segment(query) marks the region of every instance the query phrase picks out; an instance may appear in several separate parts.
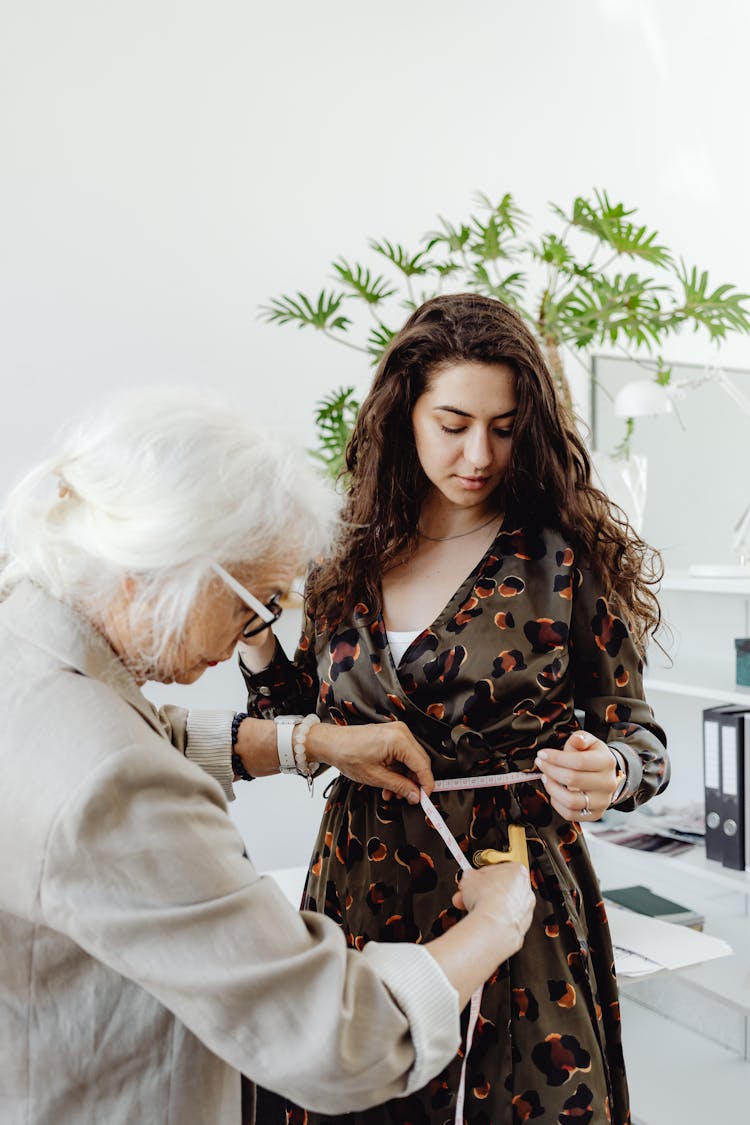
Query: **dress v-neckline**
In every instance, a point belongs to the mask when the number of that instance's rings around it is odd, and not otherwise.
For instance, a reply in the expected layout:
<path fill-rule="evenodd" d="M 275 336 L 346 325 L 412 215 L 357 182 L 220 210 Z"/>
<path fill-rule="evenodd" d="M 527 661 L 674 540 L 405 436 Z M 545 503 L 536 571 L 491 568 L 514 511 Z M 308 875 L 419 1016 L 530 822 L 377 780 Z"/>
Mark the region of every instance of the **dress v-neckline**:
<path fill-rule="evenodd" d="M 393 660 L 393 656 L 388 639 L 388 631 L 385 624 L 382 607 L 378 611 L 378 622 L 384 634 L 393 666 L 398 680 L 398 670 L 404 663 L 409 653 L 425 634 L 438 632 L 443 625 L 454 613 L 453 607 L 458 601 L 459 605 L 465 600 L 467 587 L 471 581 L 473 586 L 486 564 L 499 538 L 506 530 L 507 514 L 503 513 L 499 527 L 493 539 L 478 562 L 466 576 L 431 623 L 419 631 L 403 654 L 398 664 Z"/>

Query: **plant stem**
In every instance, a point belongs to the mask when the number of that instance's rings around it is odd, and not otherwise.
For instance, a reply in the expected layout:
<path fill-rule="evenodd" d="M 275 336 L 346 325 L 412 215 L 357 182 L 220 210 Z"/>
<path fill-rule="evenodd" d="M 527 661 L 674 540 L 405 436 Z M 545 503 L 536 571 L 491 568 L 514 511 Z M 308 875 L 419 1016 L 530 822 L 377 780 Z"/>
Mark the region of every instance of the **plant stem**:
<path fill-rule="evenodd" d="M 322 329 L 323 335 L 351 349 L 364 354 L 369 354 L 367 348 L 361 346 L 353 343 L 343 337 L 335 335 L 330 329 Z"/>
<path fill-rule="evenodd" d="M 573 413 L 571 391 L 565 374 L 558 344 L 552 335 L 545 333 L 544 345 L 550 371 L 559 396 L 571 414 Z"/>

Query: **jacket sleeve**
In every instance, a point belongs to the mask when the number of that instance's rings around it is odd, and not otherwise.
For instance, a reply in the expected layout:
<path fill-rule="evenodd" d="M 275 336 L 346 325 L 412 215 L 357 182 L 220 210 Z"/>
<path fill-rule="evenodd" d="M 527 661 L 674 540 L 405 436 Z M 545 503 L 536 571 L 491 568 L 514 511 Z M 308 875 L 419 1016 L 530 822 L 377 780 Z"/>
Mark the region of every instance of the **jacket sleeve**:
<path fill-rule="evenodd" d="M 371 943 L 362 954 L 348 948 L 338 925 L 322 915 L 296 913 L 272 879 L 257 874 L 212 782 L 155 736 L 149 743 L 108 754 L 68 798 L 50 831 L 38 899 L 39 921 L 70 937 L 90 955 L 153 995 L 213 1052 L 252 1080 L 322 1113 L 341 1114 L 408 1094 L 424 1084 L 454 1056 L 459 1041 L 458 996 L 427 950 L 410 944 L 386 946 Z"/>
<path fill-rule="evenodd" d="M 643 663 L 626 623 L 614 611 L 596 588 L 592 574 L 588 569 L 581 569 L 579 582 L 573 593 L 571 621 L 570 648 L 575 686 L 575 707 L 585 713 L 584 728 L 622 753 L 627 766 L 627 783 L 616 808 L 631 811 L 665 789 L 669 781 L 670 769 L 664 730 L 654 721 L 653 711 L 645 700 L 643 684 Z"/>
<path fill-rule="evenodd" d="M 247 712 L 255 718 L 271 719 L 280 714 L 307 714 L 316 711 L 319 687 L 315 641 L 315 623 L 306 598 L 303 616 L 303 629 L 293 661 L 289 660 L 278 641 L 270 664 L 260 672 L 252 673 L 240 662 L 242 673 L 248 689 Z"/>
<path fill-rule="evenodd" d="M 232 748 L 231 729 L 234 712 L 227 710 L 189 710 L 170 704 L 158 709 L 158 716 L 162 729 L 174 747 L 205 771 L 220 784 L 227 800 L 232 802 L 235 798 L 233 789 Z"/>

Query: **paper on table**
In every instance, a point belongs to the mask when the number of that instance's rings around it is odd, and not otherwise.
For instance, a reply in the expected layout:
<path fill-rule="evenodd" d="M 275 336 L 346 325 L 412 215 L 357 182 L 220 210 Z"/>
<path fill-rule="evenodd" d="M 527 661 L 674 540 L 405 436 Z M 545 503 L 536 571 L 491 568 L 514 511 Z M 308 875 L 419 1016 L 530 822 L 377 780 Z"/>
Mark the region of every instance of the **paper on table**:
<path fill-rule="evenodd" d="M 620 975 L 643 975 L 647 972 L 662 969 L 673 970 L 732 954 L 731 946 L 723 940 L 687 927 L 666 922 L 636 913 L 608 902 L 607 911 L 613 944 L 615 948 L 615 967 Z M 637 956 L 640 963 L 631 960 L 628 970 L 628 957 L 623 958 L 622 953 Z M 642 964 L 643 958 L 654 966 L 651 970 Z"/>
<path fill-rule="evenodd" d="M 631 977 L 640 977 L 663 971 L 663 967 L 651 960 L 631 951 L 616 945 L 613 948 L 616 971 L 618 978 Z"/>

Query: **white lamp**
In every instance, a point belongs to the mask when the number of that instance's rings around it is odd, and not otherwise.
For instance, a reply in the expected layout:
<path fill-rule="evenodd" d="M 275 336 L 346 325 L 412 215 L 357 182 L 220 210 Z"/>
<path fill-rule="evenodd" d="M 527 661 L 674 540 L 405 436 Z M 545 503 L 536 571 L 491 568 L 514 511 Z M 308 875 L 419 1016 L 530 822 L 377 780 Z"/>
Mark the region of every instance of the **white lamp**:
<path fill-rule="evenodd" d="M 618 391 L 614 401 L 614 412 L 617 417 L 626 418 L 649 416 L 669 413 L 673 411 L 673 404 L 665 386 L 654 381 L 645 379 L 629 382 Z"/>
<path fill-rule="evenodd" d="M 711 383 L 718 385 L 740 408 L 745 413 L 750 415 L 750 397 L 740 390 L 722 369 L 706 367 L 703 371 L 689 378 L 673 380 L 666 384 L 661 384 L 652 379 L 635 380 L 624 385 L 616 395 L 614 401 L 614 412 L 616 416 L 624 418 L 663 414 L 675 411 L 674 401 L 685 397 L 686 392 Z"/>
<path fill-rule="evenodd" d="M 653 380 L 636 380 L 623 386 L 614 398 L 614 415 L 623 418 L 633 418 L 675 412 L 682 425 L 674 405 L 674 399 L 683 399 L 687 392 L 707 384 L 716 384 L 730 397 L 743 413 L 750 415 L 750 398 L 738 388 L 722 369 L 706 367 L 703 371 L 687 379 L 671 381 L 667 384 L 660 384 Z M 688 571 L 695 576 L 718 578 L 747 577 L 750 573 L 750 504 L 743 513 L 734 529 L 732 547 L 740 559 L 737 565 L 691 565 Z"/>

